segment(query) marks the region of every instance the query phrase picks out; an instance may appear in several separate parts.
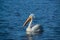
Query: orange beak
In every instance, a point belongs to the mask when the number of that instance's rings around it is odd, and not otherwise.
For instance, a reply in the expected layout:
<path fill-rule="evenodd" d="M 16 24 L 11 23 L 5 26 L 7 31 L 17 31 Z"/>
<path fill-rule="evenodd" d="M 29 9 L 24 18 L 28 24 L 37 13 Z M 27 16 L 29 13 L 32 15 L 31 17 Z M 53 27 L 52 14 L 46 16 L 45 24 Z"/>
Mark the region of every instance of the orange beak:
<path fill-rule="evenodd" d="M 25 25 L 32 20 L 32 16 L 28 17 L 28 18 L 24 24 L 23 25 L 23 26 L 27 26 Z"/>

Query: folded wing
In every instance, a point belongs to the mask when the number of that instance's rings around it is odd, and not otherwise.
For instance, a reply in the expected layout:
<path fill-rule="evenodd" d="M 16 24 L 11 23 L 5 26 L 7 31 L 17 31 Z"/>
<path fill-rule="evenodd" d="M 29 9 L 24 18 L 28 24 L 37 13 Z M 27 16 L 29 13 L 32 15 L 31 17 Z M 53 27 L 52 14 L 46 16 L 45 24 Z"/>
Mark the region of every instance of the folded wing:
<path fill-rule="evenodd" d="M 40 31 L 40 26 L 41 25 L 37 24 L 33 26 L 32 29 L 33 32 L 37 32 Z"/>

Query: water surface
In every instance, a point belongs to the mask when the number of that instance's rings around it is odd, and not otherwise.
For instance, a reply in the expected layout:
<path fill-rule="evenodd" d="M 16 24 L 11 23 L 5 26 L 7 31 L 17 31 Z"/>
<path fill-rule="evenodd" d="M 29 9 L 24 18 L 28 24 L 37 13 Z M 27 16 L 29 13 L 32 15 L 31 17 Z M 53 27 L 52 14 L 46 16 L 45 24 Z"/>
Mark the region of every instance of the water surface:
<path fill-rule="evenodd" d="M 58 0 L 0 0 L 0 40 L 59 40 L 60 38 L 60 1 Z M 27 18 L 31 13 L 34 13 L 36 15 L 36 19 L 34 19 L 33 23 L 35 24 L 39 23 L 37 24 L 41 24 L 42 30 L 44 30 L 42 34 L 40 35 L 41 34 L 31 36 L 27 36 L 26 34 L 26 30 L 25 32 L 27 26 L 23 28 L 22 26 L 25 21 Z"/>

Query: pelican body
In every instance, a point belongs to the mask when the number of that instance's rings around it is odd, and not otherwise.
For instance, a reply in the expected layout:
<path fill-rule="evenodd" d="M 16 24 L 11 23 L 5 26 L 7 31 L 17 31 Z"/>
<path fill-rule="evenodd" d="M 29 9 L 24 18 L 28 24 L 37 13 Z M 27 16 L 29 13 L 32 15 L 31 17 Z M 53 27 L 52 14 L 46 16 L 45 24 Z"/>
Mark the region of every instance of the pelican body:
<path fill-rule="evenodd" d="M 39 32 L 40 31 L 39 27 L 41 26 L 38 24 L 34 25 L 31 29 L 33 18 L 34 20 L 35 16 L 34 14 L 31 14 L 26 21 L 23 26 L 24 26 L 29 22 L 30 22 L 27 28 L 26 29 L 27 34 L 30 34 L 34 32 Z"/>

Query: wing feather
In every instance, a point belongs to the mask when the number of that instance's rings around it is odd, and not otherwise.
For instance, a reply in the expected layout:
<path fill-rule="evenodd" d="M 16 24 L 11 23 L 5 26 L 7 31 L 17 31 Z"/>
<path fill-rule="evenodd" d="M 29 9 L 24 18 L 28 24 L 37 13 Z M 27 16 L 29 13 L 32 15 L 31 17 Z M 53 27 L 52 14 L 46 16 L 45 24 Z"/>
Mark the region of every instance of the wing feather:
<path fill-rule="evenodd" d="M 32 31 L 39 31 L 40 29 L 39 30 L 40 25 L 38 24 L 37 24 L 32 27 Z"/>

